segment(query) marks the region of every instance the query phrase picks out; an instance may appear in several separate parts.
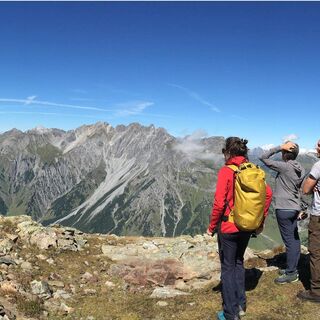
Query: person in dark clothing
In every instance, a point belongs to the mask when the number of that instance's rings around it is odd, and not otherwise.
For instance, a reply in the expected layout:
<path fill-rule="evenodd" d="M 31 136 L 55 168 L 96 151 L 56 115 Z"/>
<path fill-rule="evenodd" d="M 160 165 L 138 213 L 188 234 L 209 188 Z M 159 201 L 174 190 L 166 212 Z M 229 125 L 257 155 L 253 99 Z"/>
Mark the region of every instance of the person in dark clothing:
<path fill-rule="evenodd" d="M 310 290 L 302 291 L 297 294 L 297 297 L 305 301 L 310 301 L 320 303 L 320 160 L 313 165 L 313 166 L 307 178 L 304 182 L 302 188 L 304 194 L 312 194 L 313 196 L 312 204 L 311 208 L 309 225 L 308 229 L 309 239 L 308 247 L 310 260 L 310 271 L 311 275 L 310 282 Z M 316 148 L 317 156 L 320 159 L 320 140 L 318 140 Z"/>
<path fill-rule="evenodd" d="M 300 188 L 305 175 L 305 170 L 296 159 L 299 153 L 299 145 L 289 141 L 282 145 L 271 149 L 263 154 L 259 159 L 268 167 L 278 173 L 275 179 L 275 188 L 274 192 L 276 216 L 280 231 L 281 236 L 286 247 L 287 263 L 285 270 L 279 270 L 280 275 L 275 279 L 275 283 L 282 284 L 298 281 L 298 273 L 297 268 L 300 255 L 300 240 L 297 225 L 297 220 L 301 207 L 301 201 Z M 282 160 L 268 159 L 277 152 L 282 152 Z"/>
<path fill-rule="evenodd" d="M 222 151 L 225 157 L 225 165 L 219 170 L 215 194 L 210 223 L 206 234 L 212 235 L 218 228 L 218 235 L 221 269 L 222 296 L 223 302 L 223 311 L 218 312 L 217 319 L 224 320 L 235 320 L 239 319 L 239 312 L 243 313 L 246 309 L 245 280 L 245 270 L 243 265 L 244 253 L 247 247 L 252 232 L 240 231 L 235 224 L 227 219 L 221 219 L 224 217 L 228 217 L 234 205 L 234 171 L 227 165 L 235 165 L 238 167 L 242 164 L 248 162 L 247 157 L 248 148 L 247 147 L 247 141 L 236 137 L 230 137 L 226 139 L 226 146 Z M 267 185 L 266 192 L 266 202 L 264 212 L 266 217 L 271 201 L 272 193 L 271 188 Z M 260 229 L 262 232 L 263 224 Z"/>

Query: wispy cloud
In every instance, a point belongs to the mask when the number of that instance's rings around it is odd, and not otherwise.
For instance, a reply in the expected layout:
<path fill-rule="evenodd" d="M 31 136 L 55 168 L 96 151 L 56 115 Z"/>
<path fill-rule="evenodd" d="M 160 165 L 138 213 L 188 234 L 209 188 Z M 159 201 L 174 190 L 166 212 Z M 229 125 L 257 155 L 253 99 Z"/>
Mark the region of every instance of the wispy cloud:
<path fill-rule="evenodd" d="M 83 106 L 71 104 L 66 104 L 40 100 L 37 99 L 37 96 L 30 96 L 25 99 L 18 99 L 0 98 L 0 104 L 3 103 L 17 104 L 25 106 L 44 106 L 65 108 L 104 112 L 110 112 L 110 116 L 115 117 L 125 117 L 143 114 L 143 115 L 153 117 L 167 117 L 169 116 L 158 114 L 150 114 L 143 113 L 146 109 L 154 105 L 154 102 L 148 101 L 132 101 L 115 105 L 110 108 L 105 108 L 89 106 Z M 35 112 L 32 114 L 38 114 L 55 115 L 60 113 L 40 112 Z M 22 112 L 18 112 L 15 114 L 22 114 Z M 87 101 L 86 99 L 81 101 Z M 9 111 L 3 111 L 6 112 L 11 112 Z M 32 112 L 27 112 L 30 114 Z"/>
<path fill-rule="evenodd" d="M 283 142 L 289 141 L 293 141 L 299 139 L 299 137 L 295 134 L 290 134 L 286 136 L 285 136 L 282 138 Z"/>
<path fill-rule="evenodd" d="M 79 114 L 68 114 L 64 113 L 48 112 L 41 112 L 23 111 L 0 111 L 0 114 L 3 115 L 7 115 L 11 114 L 18 115 L 38 115 L 53 116 L 57 116 L 62 117 L 60 116 L 72 117 L 89 118 L 93 119 L 97 119 L 99 120 L 100 118 L 96 116 Z M 111 118 L 109 117 L 108 117 L 109 119 Z"/>
<path fill-rule="evenodd" d="M 210 110 L 211 110 L 218 113 L 222 111 L 212 103 L 210 102 L 209 102 L 203 98 L 197 93 L 189 89 L 179 85 L 170 83 L 169 86 L 179 89 L 184 92 L 192 98 L 202 104 L 210 108 Z"/>
<path fill-rule="evenodd" d="M 27 105 L 32 105 L 49 106 L 54 107 L 69 108 L 74 109 L 91 110 L 104 112 L 113 111 L 115 110 L 106 109 L 98 107 L 94 107 L 90 106 L 89 107 L 76 105 L 69 104 L 65 104 L 53 102 L 48 101 L 36 100 L 36 96 L 31 96 L 24 99 L 16 99 L 0 98 L 0 103 L 15 103 Z"/>
<path fill-rule="evenodd" d="M 118 105 L 119 109 L 117 111 L 115 115 L 123 117 L 124 116 L 129 116 L 141 114 L 145 109 L 149 107 L 154 105 L 154 103 L 153 102 L 145 101 L 136 101 L 134 102 L 130 102 L 123 104 Z"/>
<path fill-rule="evenodd" d="M 28 97 L 27 97 L 25 105 L 26 104 L 27 105 L 32 104 L 32 102 L 38 97 L 36 96 L 30 96 Z"/>

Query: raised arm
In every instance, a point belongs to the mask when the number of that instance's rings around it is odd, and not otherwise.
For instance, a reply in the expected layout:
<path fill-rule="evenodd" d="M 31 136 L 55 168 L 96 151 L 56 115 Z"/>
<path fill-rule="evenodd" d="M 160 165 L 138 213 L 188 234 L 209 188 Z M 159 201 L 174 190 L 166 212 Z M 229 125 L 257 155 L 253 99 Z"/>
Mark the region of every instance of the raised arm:
<path fill-rule="evenodd" d="M 269 168 L 278 172 L 282 172 L 286 170 L 287 167 L 285 163 L 286 162 L 269 159 L 270 157 L 279 152 L 283 150 L 286 151 L 291 151 L 295 148 L 295 144 L 291 142 L 288 142 L 284 144 L 271 149 L 270 150 L 265 152 L 259 159 Z"/>

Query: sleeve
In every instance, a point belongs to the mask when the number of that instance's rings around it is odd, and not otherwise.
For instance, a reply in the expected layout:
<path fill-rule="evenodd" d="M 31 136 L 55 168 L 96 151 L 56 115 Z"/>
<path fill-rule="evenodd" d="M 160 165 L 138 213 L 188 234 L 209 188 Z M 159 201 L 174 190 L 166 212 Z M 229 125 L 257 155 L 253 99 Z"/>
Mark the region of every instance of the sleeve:
<path fill-rule="evenodd" d="M 286 170 L 287 167 L 285 163 L 286 162 L 274 160 L 269 159 L 271 156 L 281 151 L 281 147 L 279 146 L 274 148 L 273 148 L 268 151 L 265 152 L 259 159 L 269 168 L 278 172 L 282 172 Z"/>
<path fill-rule="evenodd" d="M 318 161 L 318 162 L 314 164 L 310 172 L 310 175 L 316 179 L 317 180 L 319 180 L 320 178 L 320 161 Z"/>
<path fill-rule="evenodd" d="M 227 195 L 230 188 L 230 183 L 233 176 L 233 172 L 229 169 L 226 167 L 222 167 L 224 168 L 221 168 L 218 174 L 216 189 L 211 216 L 210 223 L 208 229 L 211 233 L 214 231 L 221 219 L 226 207 Z"/>
<path fill-rule="evenodd" d="M 266 188 L 266 198 L 265 203 L 264 216 L 266 217 L 268 215 L 268 211 L 270 207 L 272 200 L 272 190 L 271 188 L 267 183 Z"/>

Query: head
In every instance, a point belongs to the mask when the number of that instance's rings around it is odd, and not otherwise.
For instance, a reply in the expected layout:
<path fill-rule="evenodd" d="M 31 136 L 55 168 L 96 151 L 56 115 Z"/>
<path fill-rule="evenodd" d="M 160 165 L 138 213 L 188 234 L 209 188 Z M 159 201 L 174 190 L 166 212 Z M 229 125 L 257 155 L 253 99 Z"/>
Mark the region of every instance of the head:
<path fill-rule="evenodd" d="M 287 161 L 291 160 L 295 160 L 297 157 L 299 153 L 299 145 L 295 143 L 295 148 L 290 151 L 282 150 L 282 157 L 283 161 L 287 162 Z"/>
<path fill-rule="evenodd" d="M 222 150 L 222 152 L 227 160 L 233 157 L 238 156 L 243 156 L 247 158 L 248 150 L 249 150 L 247 146 L 248 140 L 239 138 L 240 137 L 228 137 L 225 142 L 225 146 Z"/>
<path fill-rule="evenodd" d="M 318 158 L 320 158 L 320 141 L 319 139 L 316 146 L 316 150 Z"/>

